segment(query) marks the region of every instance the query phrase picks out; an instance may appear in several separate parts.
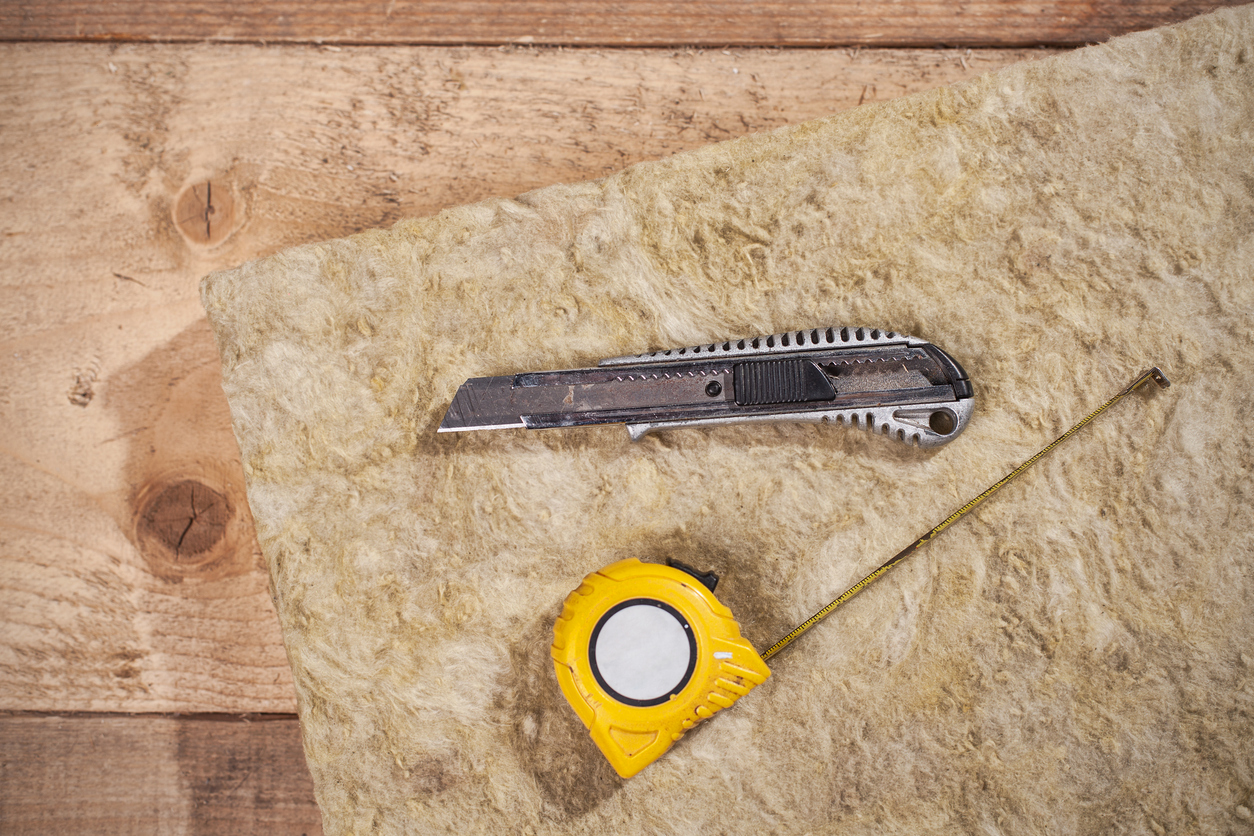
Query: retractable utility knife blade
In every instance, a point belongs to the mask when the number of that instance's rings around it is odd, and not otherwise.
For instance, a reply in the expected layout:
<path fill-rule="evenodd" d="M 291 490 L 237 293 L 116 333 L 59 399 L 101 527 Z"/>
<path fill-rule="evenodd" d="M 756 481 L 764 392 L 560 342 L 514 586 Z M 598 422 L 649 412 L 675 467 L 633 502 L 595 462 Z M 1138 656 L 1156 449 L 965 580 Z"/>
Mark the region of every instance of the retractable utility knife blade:
<path fill-rule="evenodd" d="M 834 422 L 855 426 L 920 447 L 935 447 L 954 439 L 965 427 L 972 413 L 973 389 L 965 371 L 949 354 L 927 341 L 889 331 L 865 328 L 825 328 L 790 332 L 605 359 L 595 367 L 468 379 L 457 391 L 438 432 L 512 428 L 544 429 L 623 422 L 634 441 L 655 430 L 760 421 Z"/>

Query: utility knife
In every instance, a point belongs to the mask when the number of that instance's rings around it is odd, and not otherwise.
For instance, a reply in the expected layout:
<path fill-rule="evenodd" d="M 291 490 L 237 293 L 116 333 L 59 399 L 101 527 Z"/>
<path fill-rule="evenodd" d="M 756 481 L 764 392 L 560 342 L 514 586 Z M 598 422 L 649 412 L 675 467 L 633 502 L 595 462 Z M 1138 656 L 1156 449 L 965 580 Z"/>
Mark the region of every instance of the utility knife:
<path fill-rule="evenodd" d="M 624 423 L 633 441 L 657 430 L 765 421 L 832 422 L 861 428 L 917 447 L 932 448 L 951 441 L 966 427 L 973 408 L 973 387 L 963 367 L 941 348 L 918 338 L 877 329 L 833 327 L 789 332 L 604 359 L 591 368 L 531 372 L 469 379 L 457 390 L 438 432 L 515 428 L 540 429 Z"/>

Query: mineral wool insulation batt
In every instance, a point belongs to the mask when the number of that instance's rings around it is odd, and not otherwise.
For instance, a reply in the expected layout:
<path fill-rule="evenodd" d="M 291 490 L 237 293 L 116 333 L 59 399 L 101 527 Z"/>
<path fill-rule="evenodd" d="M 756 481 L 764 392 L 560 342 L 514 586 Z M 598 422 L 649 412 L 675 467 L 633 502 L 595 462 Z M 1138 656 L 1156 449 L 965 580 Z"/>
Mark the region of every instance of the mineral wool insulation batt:
<path fill-rule="evenodd" d="M 964 83 L 634 166 L 599 181 L 556 186 L 281 253 L 207 277 L 202 285 L 299 700 L 305 749 L 328 833 L 652 834 L 656 833 L 1254 833 L 1254 509 L 1250 489 L 1254 449 L 1254 7 L 1246 6 L 1010 68 Z M 750 425 L 669 431 L 632 444 L 621 427 L 436 434 L 456 387 L 469 377 L 587 366 L 606 356 L 827 325 L 861 325 L 915 335 L 945 347 L 971 374 L 976 410 L 961 437 L 934 451 L 831 425 Z M 1127 401 L 773 661 L 772 677 L 629 781 L 617 778 L 559 692 L 549 654 L 554 618 L 579 579 L 618 559 L 677 560 L 721 576 L 717 595 L 760 649 L 1156 363 L 1174 387 Z"/>

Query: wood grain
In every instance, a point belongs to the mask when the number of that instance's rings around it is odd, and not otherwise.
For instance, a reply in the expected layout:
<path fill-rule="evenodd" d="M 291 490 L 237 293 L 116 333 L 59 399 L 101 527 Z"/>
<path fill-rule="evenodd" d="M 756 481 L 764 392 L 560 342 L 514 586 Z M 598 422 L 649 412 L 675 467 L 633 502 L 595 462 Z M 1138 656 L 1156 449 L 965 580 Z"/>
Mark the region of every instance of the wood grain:
<path fill-rule="evenodd" d="M 0 6 L 0 38 L 7 40 L 52 40 L 313 42 L 343 44 L 528 44 L 625 46 L 724 45 L 913 47 L 1079 45 L 1182 20 L 1241 0 L 1142 0 L 1134 3 L 1085 0 L 980 0 L 895 2 L 891 0 L 798 0 L 746 3 L 735 0 L 708 0 L 698 3 L 675 0 L 512 0 L 506 4 L 489 0 L 393 0 L 371 3 L 343 3 L 330 0 L 275 0 L 265 3 L 241 3 L 218 0 L 174 4 L 165 0 L 133 0 L 123 3 L 95 3 L 84 0 L 5 0 Z"/>
<path fill-rule="evenodd" d="M 293 688 L 252 527 L 212 337 L 197 299 L 203 274 L 294 244 L 338 236 L 490 196 L 508 196 L 554 182 L 593 178 L 636 162 L 943 84 L 1043 54 L 1039 51 L 571 50 L 525 48 L 352 48 L 56 44 L 2 46 L 0 169 L 0 708 L 49 711 L 178 712 L 289 712 L 295 710 Z"/>
<path fill-rule="evenodd" d="M 145 833 L 237 836 L 286 834 L 314 836 L 323 830 L 301 744 L 299 725 L 294 716 L 242 717 L 90 716 L 57 717 L 0 715 L 0 832 L 7 834 L 84 834 Z"/>

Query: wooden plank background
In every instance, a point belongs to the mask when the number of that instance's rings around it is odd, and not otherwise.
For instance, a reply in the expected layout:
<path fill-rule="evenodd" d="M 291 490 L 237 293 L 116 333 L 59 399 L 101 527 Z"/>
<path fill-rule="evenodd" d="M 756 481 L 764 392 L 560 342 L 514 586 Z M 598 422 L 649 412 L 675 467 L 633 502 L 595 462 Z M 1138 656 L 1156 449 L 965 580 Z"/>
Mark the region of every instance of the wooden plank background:
<path fill-rule="evenodd" d="M 1084 0 L 913 0 L 909 2 L 849 0 L 771 0 L 749 3 L 738 0 L 564 0 L 394 0 L 348 3 L 337 0 L 272 0 L 263 4 L 213 0 L 174 5 L 165 0 L 102 3 L 85 0 L 6 0 L 0 7 L 0 30 L 19 40 L 99 39 L 109 40 L 321 42 L 335 44 L 525 44 L 604 46 L 861 46 L 894 47 L 937 46 L 1003 47 L 1079 45 L 1103 41 L 1118 34 L 1179 21 L 1225 4 L 1225 0 L 1140 0 L 1131 3 Z"/>
<path fill-rule="evenodd" d="M 213 715 L 196 718 L 103 716 L 0 716 L 3 755 L 0 765 L 0 824 L 5 834 L 118 833 L 219 833 L 240 836 L 321 833 L 321 825 L 294 716 L 274 719 Z"/>
<path fill-rule="evenodd" d="M 1218 4 L 864 2 L 670 5 L 661 3 L 343 4 L 16 3 L 1 2 L 0 149 L 0 831 L 7 833 L 317 833 L 321 827 L 300 750 L 292 685 L 246 503 L 213 341 L 196 296 L 201 275 L 298 243 L 338 236 L 470 201 L 600 176 L 636 162 L 965 79 L 1050 50 L 997 48 L 1008 43 L 1076 43 L 1184 17 Z M 631 43 L 882 44 L 922 42 L 919 49 L 628 48 Z M 541 41 L 616 44 L 614 48 L 317 45 L 319 39 L 344 43 Z"/>

